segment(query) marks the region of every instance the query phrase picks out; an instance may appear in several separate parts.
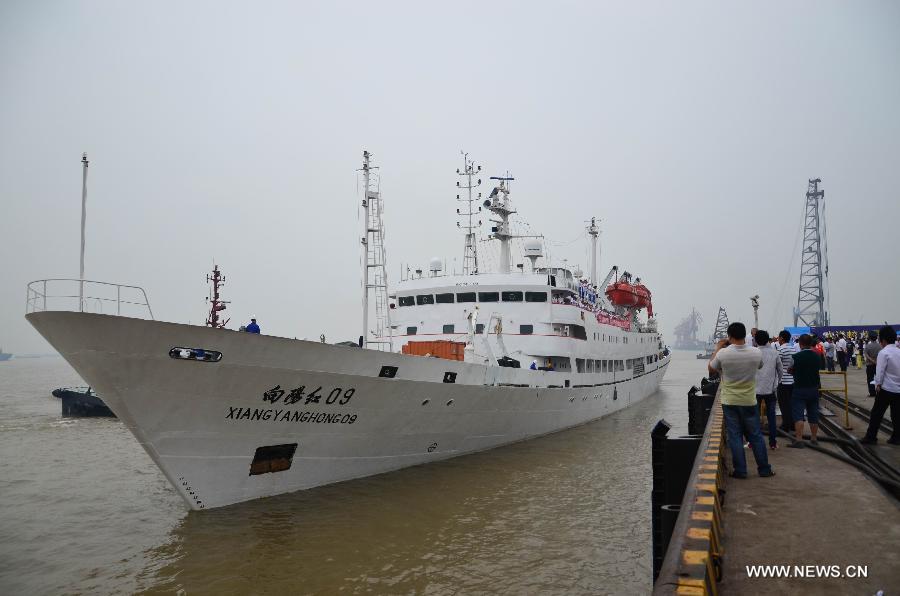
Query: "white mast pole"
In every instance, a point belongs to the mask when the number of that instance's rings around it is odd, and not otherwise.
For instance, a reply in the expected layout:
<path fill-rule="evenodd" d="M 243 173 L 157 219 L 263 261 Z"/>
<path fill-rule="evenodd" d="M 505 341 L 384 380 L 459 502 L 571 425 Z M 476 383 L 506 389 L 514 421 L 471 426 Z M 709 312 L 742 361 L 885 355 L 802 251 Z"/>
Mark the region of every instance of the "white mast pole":
<path fill-rule="evenodd" d="M 83 153 L 82 161 L 83 167 L 82 213 L 81 216 L 81 234 L 80 253 L 79 294 L 79 311 L 83 313 L 84 297 L 84 266 L 86 214 L 87 186 L 88 167 L 89 163 L 86 153 Z"/>
<path fill-rule="evenodd" d="M 596 218 L 592 217 L 590 225 L 588 228 L 588 232 L 591 237 L 592 244 L 591 267 L 591 280 L 594 285 L 598 283 L 597 273 L 598 251 L 598 241 L 599 229 L 596 223 Z"/>
<path fill-rule="evenodd" d="M 370 210 L 368 197 L 370 173 L 369 170 L 369 160 L 370 156 L 368 151 L 364 150 L 363 175 L 363 196 L 362 205 L 364 209 L 363 226 L 363 235 L 361 241 L 363 250 L 362 261 L 362 288 L 363 294 L 362 307 L 363 311 L 362 324 L 362 347 L 365 348 L 368 344 L 368 314 L 369 266 L 368 247 L 369 225 Z"/>

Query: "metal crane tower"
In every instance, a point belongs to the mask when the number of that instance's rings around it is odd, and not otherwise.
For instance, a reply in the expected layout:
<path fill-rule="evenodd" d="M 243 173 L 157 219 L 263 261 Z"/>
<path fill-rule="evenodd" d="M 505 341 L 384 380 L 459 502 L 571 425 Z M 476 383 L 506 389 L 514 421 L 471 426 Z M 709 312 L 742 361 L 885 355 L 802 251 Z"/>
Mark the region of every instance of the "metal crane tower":
<path fill-rule="evenodd" d="M 818 188 L 821 179 L 810 179 L 806 199 L 800 278 L 797 306 L 794 310 L 794 327 L 801 322 L 806 326 L 828 326 L 829 318 L 826 308 L 826 287 L 828 272 L 826 228 L 824 214 L 824 191 Z"/>
<path fill-rule="evenodd" d="M 719 340 L 727 338 L 727 329 L 729 325 L 729 319 L 725 308 L 720 306 L 718 311 L 716 324 L 715 325 L 712 338 L 712 343 L 718 342 Z"/>

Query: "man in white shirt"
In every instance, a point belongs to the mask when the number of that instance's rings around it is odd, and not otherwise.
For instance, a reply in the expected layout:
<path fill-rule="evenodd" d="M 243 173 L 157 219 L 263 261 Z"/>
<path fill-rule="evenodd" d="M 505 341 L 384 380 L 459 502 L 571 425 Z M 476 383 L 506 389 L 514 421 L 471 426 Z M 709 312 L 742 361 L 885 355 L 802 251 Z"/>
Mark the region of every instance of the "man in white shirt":
<path fill-rule="evenodd" d="M 757 346 L 762 357 L 762 365 L 756 374 L 756 396 L 758 406 L 764 402 L 769 434 L 769 447 L 773 450 L 777 448 L 776 392 L 782 376 L 782 364 L 779 355 L 774 346 L 769 343 L 770 338 L 768 332 L 764 330 L 758 330 L 755 336 Z"/>
<path fill-rule="evenodd" d="M 743 443 L 743 436 L 747 436 L 756 461 L 758 474 L 762 477 L 770 477 L 776 475 L 768 461 L 768 455 L 760 427 L 759 409 L 756 398 L 756 373 L 762 366 L 762 354 L 757 348 L 746 345 L 746 327 L 741 322 L 733 322 L 727 328 L 728 340 L 720 340 L 708 365 L 709 373 L 721 374 L 720 397 L 726 426 L 726 439 L 732 453 L 732 477 L 747 479 L 747 464 Z"/>
<path fill-rule="evenodd" d="M 822 344 L 826 360 L 826 367 L 829 372 L 834 372 L 835 368 L 835 344 L 831 340 L 830 336 L 825 336 L 824 340 Z"/>
<path fill-rule="evenodd" d="M 900 412 L 900 350 L 897 346 L 897 332 L 890 326 L 886 325 L 879 330 L 879 338 L 882 348 L 877 355 L 876 370 L 874 380 L 876 396 L 866 434 L 860 443 L 871 444 L 877 443 L 877 434 L 885 412 L 890 407 L 894 430 L 888 443 L 900 446 L 900 425 L 898 425 Z"/>
<path fill-rule="evenodd" d="M 839 338 L 835 345 L 837 360 L 842 372 L 846 372 L 848 364 L 848 358 L 847 343 L 843 334 L 839 334 Z"/>

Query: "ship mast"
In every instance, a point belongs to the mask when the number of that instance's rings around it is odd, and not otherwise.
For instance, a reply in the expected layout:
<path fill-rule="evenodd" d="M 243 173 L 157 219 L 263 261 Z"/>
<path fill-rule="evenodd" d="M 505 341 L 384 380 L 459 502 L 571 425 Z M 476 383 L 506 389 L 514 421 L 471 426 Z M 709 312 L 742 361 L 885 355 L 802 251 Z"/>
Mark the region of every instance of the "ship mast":
<path fill-rule="evenodd" d="M 597 276 L 598 258 L 598 242 L 599 228 L 596 222 L 596 218 L 592 217 L 590 224 L 587 229 L 588 233 L 591 237 L 592 246 L 591 261 L 591 283 L 597 284 L 598 280 Z"/>
<path fill-rule="evenodd" d="M 463 269 L 463 275 L 478 274 L 478 259 L 473 216 L 482 210 L 479 206 L 477 213 L 474 209 L 473 189 L 481 185 L 481 178 L 473 184 L 473 177 L 482 170 L 480 165 L 476 167 L 473 161 L 469 159 L 467 153 L 462 152 L 464 159 L 464 166 L 463 170 L 457 169 L 457 175 L 466 177 L 466 183 L 463 187 L 457 180 L 457 188 L 467 190 L 467 198 L 463 199 L 457 193 L 457 201 L 465 202 L 467 205 L 465 213 L 458 208 L 457 215 L 467 217 L 467 225 L 463 226 L 457 221 L 457 226 L 466 229 L 464 250 Z M 481 198 L 481 192 L 477 196 Z M 482 224 L 479 220 L 478 225 Z"/>
<path fill-rule="evenodd" d="M 362 206 L 364 210 L 364 234 L 361 239 L 363 254 L 362 262 L 363 320 L 361 347 L 374 346 L 381 350 L 393 350 L 389 308 L 387 292 L 387 274 L 384 241 L 383 204 L 380 194 L 380 186 L 378 178 L 372 176 L 372 170 L 379 169 L 371 164 L 371 154 L 364 150 L 362 167 L 363 177 L 363 193 Z M 369 329 L 369 295 L 371 291 L 374 295 L 375 307 L 375 329 Z M 370 332 L 375 338 L 370 340 Z"/>
<path fill-rule="evenodd" d="M 501 247 L 499 269 L 498 273 L 510 273 L 510 240 L 514 237 L 511 233 L 509 225 L 509 216 L 516 212 L 509 203 L 509 188 L 507 183 L 515 179 L 511 177 L 498 177 L 492 176 L 491 180 L 499 180 L 499 186 L 495 187 L 483 205 L 500 219 L 491 219 L 497 225 L 492 228 L 492 238 L 500 241 Z"/>
<path fill-rule="evenodd" d="M 86 152 L 82 155 L 83 173 L 82 206 L 81 227 L 80 261 L 79 284 L 79 311 L 83 313 L 84 307 L 84 287 L 85 239 L 86 217 L 87 181 L 89 161 Z"/>
<path fill-rule="evenodd" d="M 223 328 L 231 319 L 227 319 L 221 322 L 219 320 L 219 312 L 225 310 L 230 301 L 224 301 L 220 300 L 220 296 L 219 289 L 226 279 L 215 264 L 211 275 L 207 273 L 207 281 L 212 283 L 210 295 L 207 299 L 210 303 L 210 312 L 206 324 L 211 327 L 216 328 Z"/>

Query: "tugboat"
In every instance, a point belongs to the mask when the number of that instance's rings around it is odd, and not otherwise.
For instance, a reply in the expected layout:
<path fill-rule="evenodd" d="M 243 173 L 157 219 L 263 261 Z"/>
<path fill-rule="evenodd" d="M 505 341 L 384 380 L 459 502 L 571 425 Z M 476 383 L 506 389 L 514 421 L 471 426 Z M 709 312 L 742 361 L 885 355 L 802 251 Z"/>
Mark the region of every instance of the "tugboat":
<path fill-rule="evenodd" d="M 73 387 L 59 388 L 52 391 L 53 396 L 61 399 L 62 407 L 62 415 L 65 417 L 117 417 L 102 400 L 93 392 L 91 387 L 81 387 Z"/>
<path fill-rule="evenodd" d="M 462 271 L 446 272 L 443 259 L 431 258 L 424 276 L 420 267 L 389 289 L 384 245 L 383 200 L 370 153 L 364 151 L 361 171 L 361 229 L 346 239 L 361 247 L 362 326 L 358 345 L 342 345 L 241 332 L 212 325 L 201 326 L 164 322 L 146 318 L 35 308 L 41 282 L 29 283 L 26 319 L 97 389 L 191 509 L 206 509 L 367 476 L 469 454 L 579 426 L 635 404 L 656 392 L 671 360 L 653 318 L 639 319 L 641 309 L 652 310 L 649 289 L 624 277 L 606 292 L 611 275 L 597 276 L 597 229 L 594 220 L 588 230 L 593 246 L 590 275 L 549 261 L 540 236 L 517 234 L 511 224 L 510 176 L 496 177 L 493 191 L 481 207 L 477 203 L 480 168 L 465 156 L 456 192 L 464 192 L 455 215 L 465 235 Z M 492 215 L 489 239 L 499 248 L 489 272 L 480 248 L 478 213 L 483 209 Z M 513 241 L 525 238 L 523 254 L 512 255 Z M 318 279 L 310 286 L 329 291 Z"/>

